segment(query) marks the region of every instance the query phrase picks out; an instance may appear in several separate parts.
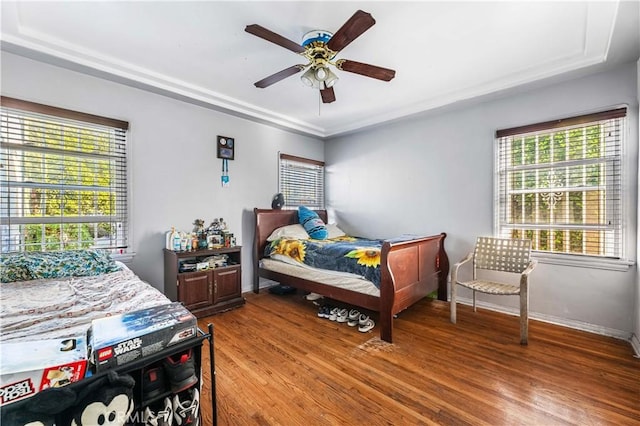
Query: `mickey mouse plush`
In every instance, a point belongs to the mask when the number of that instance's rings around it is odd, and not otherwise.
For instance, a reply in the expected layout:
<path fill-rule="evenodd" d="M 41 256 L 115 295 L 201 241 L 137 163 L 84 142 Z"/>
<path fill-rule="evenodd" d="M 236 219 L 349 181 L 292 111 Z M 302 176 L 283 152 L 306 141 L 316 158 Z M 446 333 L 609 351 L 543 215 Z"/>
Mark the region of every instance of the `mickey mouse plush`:
<path fill-rule="evenodd" d="M 104 377 L 89 384 L 78 392 L 77 404 L 70 410 L 70 425 L 75 426 L 123 426 L 128 420 L 134 409 L 133 394 L 133 388 L 136 381 L 129 375 L 119 375 L 114 371 L 109 371 Z"/>
<path fill-rule="evenodd" d="M 76 400 L 76 393 L 71 389 L 67 387 L 53 388 L 43 392 L 38 393 L 21 404 L 14 406 L 3 407 L 0 423 L 4 426 L 53 426 L 56 422 L 56 416 L 73 405 Z M 58 421 L 57 425 L 62 425 Z"/>
<path fill-rule="evenodd" d="M 17 411 L 9 411 L 5 414 L 3 414 L 2 419 L 3 424 L 10 426 L 54 426 L 55 424 L 53 416 L 40 413 L 34 413 L 28 410 L 19 410 Z"/>
<path fill-rule="evenodd" d="M 109 371 L 101 378 L 89 379 L 85 385 L 76 384 L 59 388 L 52 388 L 34 395 L 24 406 L 18 406 L 18 410 L 10 406 L 3 410 L 1 422 L 3 426 L 53 426 L 55 416 L 55 424 L 59 426 L 122 426 L 126 424 L 134 409 L 133 392 L 135 381 L 131 376 L 125 374 L 119 375 L 114 371 Z"/>

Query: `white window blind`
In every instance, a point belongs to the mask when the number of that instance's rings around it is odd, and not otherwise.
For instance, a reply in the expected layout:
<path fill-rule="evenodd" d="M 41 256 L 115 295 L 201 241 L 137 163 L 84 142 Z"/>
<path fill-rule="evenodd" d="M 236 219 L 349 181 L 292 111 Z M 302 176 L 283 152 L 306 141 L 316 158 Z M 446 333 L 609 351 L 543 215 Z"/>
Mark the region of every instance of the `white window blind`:
<path fill-rule="evenodd" d="M 325 194 L 324 193 L 324 162 L 303 158 L 281 153 L 279 155 L 279 192 L 282 193 L 285 199 L 285 208 L 297 208 L 300 204 L 312 209 L 324 209 Z"/>
<path fill-rule="evenodd" d="M 124 251 L 128 244 L 126 136 L 129 123 L 10 98 L 1 97 L 0 148 L 0 214 L 3 252 L 18 251 L 43 251 L 88 248 L 101 248 Z"/>
<path fill-rule="evenodd" d="M 504 130 L 496 131 L 496 199 L 495 212 L 497 233 L 502 237 L 532 239 L 532 249 L 540 252 L 557 253 L 619 259 L 624 258 L 623 229 L 623 199 L 622 192 L 623 166 L 622 162 L 626 107 L 597 113 Z"/>

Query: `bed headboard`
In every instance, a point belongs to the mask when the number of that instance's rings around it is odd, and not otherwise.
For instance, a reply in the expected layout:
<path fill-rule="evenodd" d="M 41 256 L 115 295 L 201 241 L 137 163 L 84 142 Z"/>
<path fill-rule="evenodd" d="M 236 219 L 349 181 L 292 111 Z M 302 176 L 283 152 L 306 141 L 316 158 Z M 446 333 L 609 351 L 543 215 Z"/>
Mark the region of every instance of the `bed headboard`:
<path fill-rule="evenodd" d="M 276 229 L 283 226 L 299 223 L 298 218 L 298 210 L 286 210 L 264 209 L 254 208 L 255 220 L 255 228 L 253 253 L 254 265 L 254 289 L 256 288 L 258 277 L 258 265 L 259 261 L 263 256 L 264 250 L 267 243 L 266 239 Z M 327 222 L 327 210 L 315 210 L 323 221 Z"/>

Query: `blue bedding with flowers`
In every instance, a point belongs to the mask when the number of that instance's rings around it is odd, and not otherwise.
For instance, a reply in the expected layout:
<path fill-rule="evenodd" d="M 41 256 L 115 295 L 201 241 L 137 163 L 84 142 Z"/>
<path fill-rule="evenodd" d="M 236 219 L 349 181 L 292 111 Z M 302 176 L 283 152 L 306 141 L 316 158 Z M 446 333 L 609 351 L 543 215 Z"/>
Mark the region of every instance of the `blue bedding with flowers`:
<path fill-rule="evenodd" d="M 366 239 L 355 237 L 344 236 L 331 239 L 321 240 L 306 239 L 302 240 L 284 238 L 275 240 L 265 247 L 265 256 L 271 256 L 275 254 L 283 255 L 300 263 L 316 268 L 356 274 L 374 283 L 376 287 L 380 288 L 380 254 L 383 241 Z"/>

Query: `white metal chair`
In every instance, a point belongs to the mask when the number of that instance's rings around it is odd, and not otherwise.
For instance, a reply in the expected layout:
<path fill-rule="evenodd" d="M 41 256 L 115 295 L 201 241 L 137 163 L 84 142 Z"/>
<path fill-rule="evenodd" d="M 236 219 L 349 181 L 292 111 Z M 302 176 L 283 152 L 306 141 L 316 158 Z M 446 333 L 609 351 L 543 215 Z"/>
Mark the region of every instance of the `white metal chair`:
<path fill-rule="evenodd" d="M 484 237 L 478 237 L 474 251 L 470 253 L 453 267 L 451 278 L 451 291 L 450 318 L 452 323 L 456 324 L 456 286 L 460 285 L 473 290 L 473 308 L 476 312 L 476 292 L 498 295 L 520 295 L 520 342 L 523 346 L 528 344 L 528 283 L 529 275 L 538 262 L 531 258 L 531 241 L 524 239 L 511 239 Z M 477 274 L 478 270 L 485 270 L 506 272 L 520 275 L 519 285 L 493 281 L 478 278 Z M 458 274 L 460 267 L 473 259 L 473 274 L 471 281 L 458 281 Z"/>

